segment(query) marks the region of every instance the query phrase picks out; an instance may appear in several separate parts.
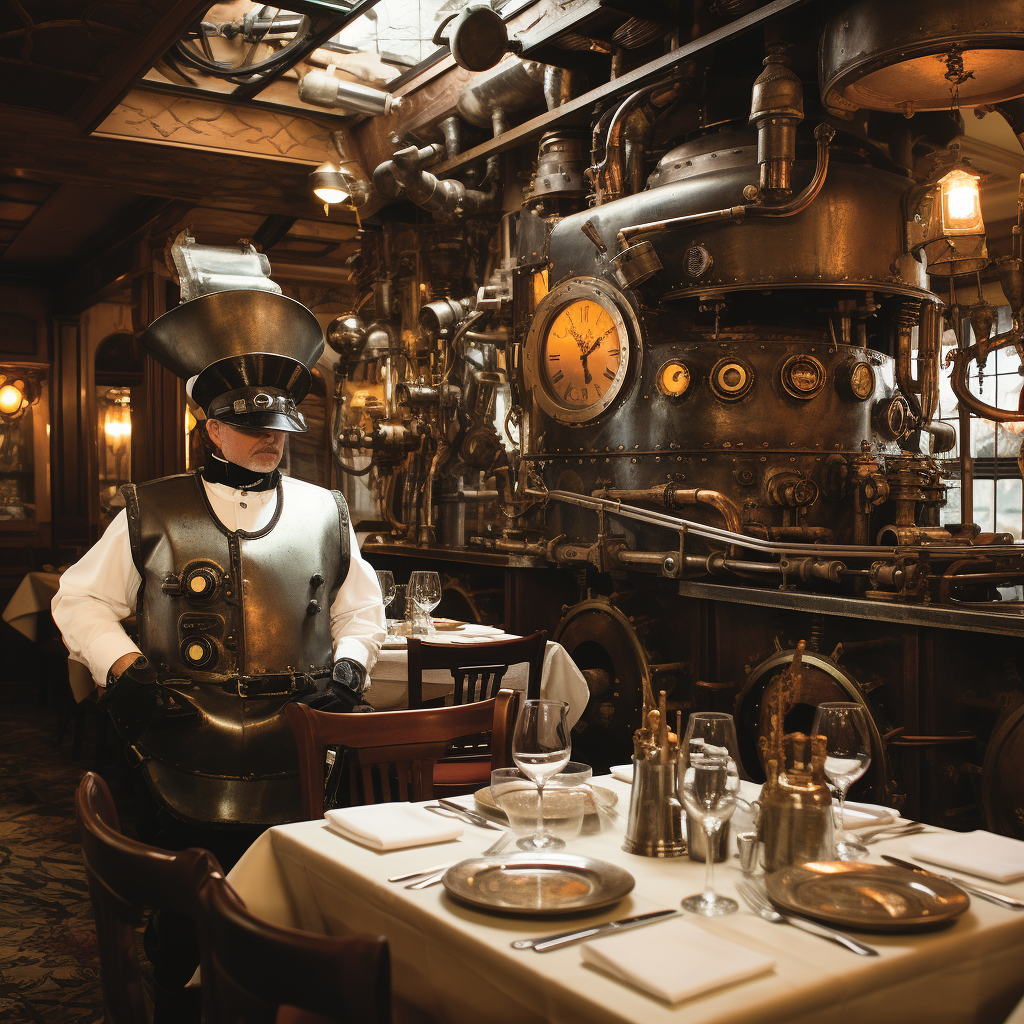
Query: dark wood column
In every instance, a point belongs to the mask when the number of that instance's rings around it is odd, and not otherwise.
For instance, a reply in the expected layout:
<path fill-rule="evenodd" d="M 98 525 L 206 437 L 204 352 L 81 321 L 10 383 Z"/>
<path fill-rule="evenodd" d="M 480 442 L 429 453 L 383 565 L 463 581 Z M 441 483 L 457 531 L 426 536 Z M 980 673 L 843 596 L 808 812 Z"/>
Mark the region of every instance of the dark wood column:
<path fill-rule="evenodd" d="M 54 320 L 54 351 L 52 431 L 51 436 L 52 466 L 52 526 L 55 543 L 63 545 L 86 545 L 91 542 L 89 527 L 91 464 L 93 460 L 91 434 L 87 429 L 88 401 L 88 363 L 78 317 L 59 317 Z"/>
<path fill-rule="evenodd" d="M 143 399 L 137 420 L 133 409 L 133 455 L 132 478 L 139 482 L 185 471 L 185 449 L 184 416 L 185 402 L 184 383 L 149 356 L 145 355 L 143 372 Z M 133 281 L 133 325 L 138 334 L 169 308 L 177 303 L 177 288 L 169 281 L 152 272 L 137 276 Z"/>

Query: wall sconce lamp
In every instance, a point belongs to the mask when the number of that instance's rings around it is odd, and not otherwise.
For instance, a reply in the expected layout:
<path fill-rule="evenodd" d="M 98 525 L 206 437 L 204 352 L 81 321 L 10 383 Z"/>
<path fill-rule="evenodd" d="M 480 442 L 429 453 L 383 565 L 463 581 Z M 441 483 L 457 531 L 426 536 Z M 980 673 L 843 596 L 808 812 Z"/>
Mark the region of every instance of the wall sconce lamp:
<path fill-rule="evenodd" d="M 126 397 L 115 399 L 106 412 L 104 419 L 104 433 L 107 444 L 116 455 L 125 451 L 130 443 L 132 429 L 131 422 L 130 399 Z"/>
<path fill-rule="evenodd" d="M 30 377 L 0 373 L 0 421 L 11 423 L 21 418 L 25 411 L 39 399 L 39 384 Z"/>
<path fill-rule="evenodd" d="M 933 276 L 951 277 L 981 272 L 989 263 L 980 192 L 980 176 L 960 155 L 958 143 L 950 144 L 952 161 L 937 168 L 926 182 L 912 193 L 909 205 L 911 242 L 910 249 L 915 255 L 924 254 L 928 273 Z"/>

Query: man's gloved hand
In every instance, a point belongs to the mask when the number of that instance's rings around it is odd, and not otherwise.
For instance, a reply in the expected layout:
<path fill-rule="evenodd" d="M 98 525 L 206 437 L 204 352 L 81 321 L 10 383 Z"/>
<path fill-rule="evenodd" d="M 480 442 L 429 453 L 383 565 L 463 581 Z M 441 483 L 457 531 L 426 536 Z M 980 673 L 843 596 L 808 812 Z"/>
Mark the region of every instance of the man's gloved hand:
<path fill-rule="evenodd" d="M 334 664 L 332 678 L 333 684 L 343 684 L 359 696 L 365 688 L 366 674 L 366 669 L 359 663 L 351 659 L 342 659 Z"/>
<path fill-rule="evenodd" d="M 140 654 L 131 665 L 115 679 L 112 672 L 108 671 L 107 687 L 97 702 L 100 708 L 108 708 L 120 735 L 130 743 L 138 738 L 159 714 L 163 703 L 163 698 L 156 674 L 147 658 Z"/>
<path fill-rule="evenodd" d="M 364 687 L 366 676 L 365 667 L 350 659 L 340 659 L 334 666 L 331 681 L 325 690 L 298 698 L 297 702 L 305 704 L 315 710 L 334 713 L 367 713 L 375 711 L 372 706 L 361 699 L 360 695 Z"/>

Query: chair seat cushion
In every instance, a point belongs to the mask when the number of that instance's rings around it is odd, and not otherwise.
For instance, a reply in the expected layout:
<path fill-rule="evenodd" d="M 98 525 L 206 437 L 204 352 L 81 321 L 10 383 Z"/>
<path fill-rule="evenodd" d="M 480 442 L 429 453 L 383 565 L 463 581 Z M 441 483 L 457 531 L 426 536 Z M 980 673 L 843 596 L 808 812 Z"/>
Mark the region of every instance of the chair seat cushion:
<path fill-rule="evenodd" d="M 491 763 L 489 759 L 478 761 L 465 760 L 451 761 L 442 761 L 435 764 L 433 775 L 433 782 L 435 786 L 459 786 L 488 785 L 490 781 Z"/>

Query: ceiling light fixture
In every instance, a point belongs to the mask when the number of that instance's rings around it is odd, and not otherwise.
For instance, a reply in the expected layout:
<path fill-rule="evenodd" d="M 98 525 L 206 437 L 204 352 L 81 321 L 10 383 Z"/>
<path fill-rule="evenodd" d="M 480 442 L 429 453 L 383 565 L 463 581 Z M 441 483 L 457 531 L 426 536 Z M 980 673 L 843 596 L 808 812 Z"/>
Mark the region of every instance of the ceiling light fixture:
<path fill-rule="evenodd" d="M 314 197 L 324 205 L 325 217 L 333 205 L 345 204 L 356 212 L 357 222 L 359 222 L 358 207 L 366 202 L 372 194 L 372 189 L 358 162 L 350 157 L 346 150 L 345 132 L 335 130 L 330 136 L 336 155 L 320 164 L 309 176 L 309 188 Z"/>
<path fill-rule="evenodd" d="M 345 202 L 349 199 L 351 194 L 349 190 L 350 178 L 340 168 L 336 162 L 329 160 L 319 165 L 309 176 L 309 182 L 310 188 L 316 198 L 326 205 L 333 205 Z"/>

